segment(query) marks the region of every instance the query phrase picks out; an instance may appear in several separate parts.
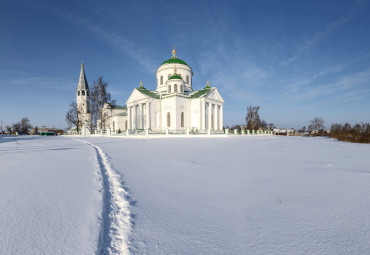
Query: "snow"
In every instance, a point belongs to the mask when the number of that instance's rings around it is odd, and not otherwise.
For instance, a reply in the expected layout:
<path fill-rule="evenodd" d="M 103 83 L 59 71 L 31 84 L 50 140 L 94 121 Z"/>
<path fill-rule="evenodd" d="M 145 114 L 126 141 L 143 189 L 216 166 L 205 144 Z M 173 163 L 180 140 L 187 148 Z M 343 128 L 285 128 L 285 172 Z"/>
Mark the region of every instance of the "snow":
<path fill-rule="evenodd" d="M 184 138 L 145 138 L 137 139 L 110 137 L 0 137 L 0 254 L 90 254 L 95 253 L 130 254 L 366 254 L 370 249 L 370 221 L 368 214 L 370 207 L 370 145 L 345 143 L 323 138 L 260 136 L 233 136 L 213 138 L 196 137 Z"/>
<path fill-rule="evenodd" d="M 100 227 L 99 219 L 102 209 L 101 183 L 96 164 L 93 160 L 94 154 L 90 148 L 80 142 L 70 139 L 61 139 L 57 137 L 23 137 L 0 137 L 0 254 L 93 254 L 97 249 Z"/>

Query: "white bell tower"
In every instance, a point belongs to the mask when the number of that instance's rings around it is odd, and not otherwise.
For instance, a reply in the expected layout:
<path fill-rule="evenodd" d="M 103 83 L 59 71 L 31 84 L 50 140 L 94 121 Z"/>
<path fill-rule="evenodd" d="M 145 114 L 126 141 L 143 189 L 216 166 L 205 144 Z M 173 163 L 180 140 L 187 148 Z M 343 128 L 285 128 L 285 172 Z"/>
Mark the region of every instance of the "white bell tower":
<path fill-rule="evenodd" d="M 90 104 L 90 100 L 89 95 L 90 93 L 86 77 L 84 71 L 84 65 L 83 62 L 81 65 L 81 69 L 78 86 L 76 94 L 77 99 L 76 101 L 77 103 L 78 117 L 80 121 L 80 127 L 84 126 L 85 125 L 89 128 L 91 128 L 91 121 Z"/>

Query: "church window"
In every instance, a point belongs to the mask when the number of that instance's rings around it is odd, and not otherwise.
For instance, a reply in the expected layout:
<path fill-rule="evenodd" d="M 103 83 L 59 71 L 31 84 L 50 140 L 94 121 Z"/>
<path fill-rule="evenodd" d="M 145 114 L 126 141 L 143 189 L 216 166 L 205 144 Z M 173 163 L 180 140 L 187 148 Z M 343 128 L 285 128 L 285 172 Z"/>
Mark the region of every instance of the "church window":
<path fill-rule="evenodd" d="M 184 127 L 184 112 L 182 112 L 181 115 L 181 127 Z"/>
<path fill-rule="evenodd" d="M 183 93 L 183 85 L 180 85 L 180 93 Z"/>
<path fill-rule="evenodd" d="M 160 79 L 160 85 L 164 84 L 163 83 L 163 76 L 161 76 Z"/>
<path fill-rule="evenodd" d="M 187 74 L 186 79 L 186 84 L 189 84 L 189 76 Z"/>
<path fill-rule="evenodd" d="M 78 96 L 80 96 L 80 91 L 78 91 Z"/>
<path fill-rule="evenodd" d="M 171 85 L 169 85 L 168 88 L 168 93 L 171 93 Z"/>
<path fill-rule="evenodd" d="M 170 112 L 168 112 L 167 115 L 167 127 L 170 127 L 171 125 L 171 119 Z"/>
<path fill-rule="evenodd" d="M 82 94 L 82 96 L 85 96 L 85 91 L 83 89 Z"/>
<path fill-rule="evenodd" d="M 174 93 L 175 93 L 179 92 L 177 90 L 177 84 L 175 84 L 174 87 Z"/>

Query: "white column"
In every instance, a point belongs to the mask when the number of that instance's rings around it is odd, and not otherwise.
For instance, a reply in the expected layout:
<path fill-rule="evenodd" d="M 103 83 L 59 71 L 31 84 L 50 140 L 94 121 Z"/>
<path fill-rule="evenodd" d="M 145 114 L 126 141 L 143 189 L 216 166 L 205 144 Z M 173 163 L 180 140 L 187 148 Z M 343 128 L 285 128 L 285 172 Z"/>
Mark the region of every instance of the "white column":
<path fill-rule="evenodd" d="M 213 104 L 209 103 L 208 112 L 208 129 L 211 129 L 212 127 L 212 105 Z"/>
<path fill-rule="evenodd" d="M 221 104 L 220 108 L 220 112 L 219 127 L 221 131 L 223 128 L 223 107 Z"/>
<path fill-rule="evenodd" d="M 214 130 L 218 130 L 218 125 L 219 127 L 218 122 L 218 107 L 220 107 L 216 104 L 215 104 L 214 119 Z"/>
<path fill-rule="evenodd" d="M 205 124 L 206 112 L 205 105 L 205 101 L 203 101 L 205 100 L 201 101 L 201 105 L 200 118 L 201 122 L 200 123 L 200 130 L 205 130 L 206 128 Z"/>
<path fill-rule="evenodd" d="M 139 122 L 138 127 L 139 129 L 143 129 L 143 104 L 141 104 L 143 103 L 139 104 L 139 114 L 140 112 L 139 117 Z"/>
<path fill-rule="evenodd" d="M 146 102 L 146 129 L 150 129 L 150 110 L 149 106 L 150 106 L 149 102 Z"/>
<path fill-rule="evenodd" d="M 133 130 L 137 128 L 136 126 L 137 120 L 136 121 L 137 115 L 137 106 L 134 104 L 132 108 L 132 116 L 133 114 L 132 123 L 132 128 Z"/>
<path fill-rule="evenodd" d="M 142 103 L 141 106 L 142 111 L 141 120 L 141 126 L 142 124 L 141 129 L 145 129 L 145 118 L 144 113 L 145 103 Z"/>
<path fill-rule="evenodd" d="M 127 129 L 129 129 L 130 131 L 131 127 L 131 107 L 129 106 L 127 106 L 127 123 L 128 121 L 127 125 Z"/>

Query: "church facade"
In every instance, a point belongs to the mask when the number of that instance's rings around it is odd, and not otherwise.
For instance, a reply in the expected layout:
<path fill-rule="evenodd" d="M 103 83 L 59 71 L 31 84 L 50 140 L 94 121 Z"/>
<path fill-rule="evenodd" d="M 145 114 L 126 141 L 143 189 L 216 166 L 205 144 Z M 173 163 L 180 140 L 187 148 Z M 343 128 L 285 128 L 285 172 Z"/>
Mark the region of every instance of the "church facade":
<path fill-rule="evenodd" d="M 133 90 L 126 102 L 126 106 L 119 106 L 108 104 L 104 104 L 103 115 L 103 120 L 98 120 L 98 123 L 102 123 L 102 129 L 106 130 L 109 128 L 111 132 L 130 130 L 151 130 L 155 132 L 163 132 L 167 130 L 172 132 L 199 131 L 219 131 L 223 130 L 223 107 L 224 101 L 220 93 L 216 87 L 211 87 L 208 81 L 203 88 L 194 91 L 192 81 L 193 73 L 192 69 L 187 63 L 176 56 L 176 51 L 173 49 L 171 58 L 163 62 L 155 72 L 157 82 L 155 90 L 148 90 L 141 81 L 139 86 Z"/>

